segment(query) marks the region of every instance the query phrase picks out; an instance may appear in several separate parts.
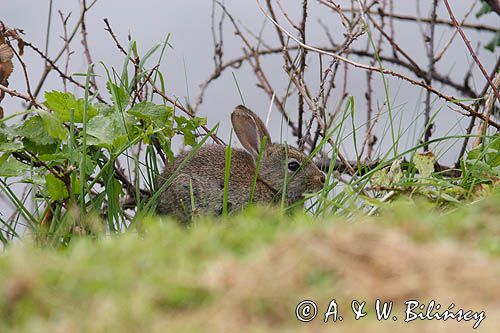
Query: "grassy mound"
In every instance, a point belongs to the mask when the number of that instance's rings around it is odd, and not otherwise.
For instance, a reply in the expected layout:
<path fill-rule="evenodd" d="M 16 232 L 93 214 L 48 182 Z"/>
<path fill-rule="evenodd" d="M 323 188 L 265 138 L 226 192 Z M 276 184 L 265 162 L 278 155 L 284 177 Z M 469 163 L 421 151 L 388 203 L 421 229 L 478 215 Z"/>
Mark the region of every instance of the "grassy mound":
<path fill-rule="evenodd" d="M 487 317 L 477 331 L 498 332 L 500 328 L 500 241 L 500 195 L 496 194 L 487 199 L 448 212 L 432 211 L 438 208 L 420 203 L 399 202 L 376 218 L 354 217 L 348 220 L 334 219 L 315 220 L 302 214 L 284 216 L 275 211 L 257 208 L 221 221 L 200 221 L 188 229 L 168 220 L 151 220 L 140 230 L 132 228 L 123 236 L 106 236 L 93 240 L 83 237 L 64 250 L 41 249 L 29 243 L 13 245 L 0 258 L 1 283 L 0 288 L 0 332 L 281 332 L 330 331 L 353 332 L 361 331 L 382 332 L 403 329 L 408 332 L 437 331 L 471 331 L 474 321 L 418 321 L 404 323 L 404 301 L 414 299 L 426 304 L 433 298 L 445 308 L 452 303 L 465 310 L 485 311 Z M 295 307 L 303 299 L 315 300 L 319 313 L 314 321 L 307 323 L 299 322 L 295 316 Z M 394 302 L 394 313 L 399 320 L 376 321 L 373 305 L 376 299 Z M 344 321 L 323 323 L 324 314 L 331 299 L 336 299 Z M 351 308 L 353 299 L 366 302 L 367 317 L 355 322 Z"/>

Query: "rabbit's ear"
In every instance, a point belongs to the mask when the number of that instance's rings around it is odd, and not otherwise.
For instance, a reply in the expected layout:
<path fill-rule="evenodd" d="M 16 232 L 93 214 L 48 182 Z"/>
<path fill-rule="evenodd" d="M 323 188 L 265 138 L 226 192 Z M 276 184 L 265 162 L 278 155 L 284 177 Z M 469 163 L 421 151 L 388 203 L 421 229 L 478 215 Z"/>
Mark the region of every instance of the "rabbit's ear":
<path fill-rule="evenodd" d="M 245 148 L 254 158 L 258 157 L 260 147 L 263 136 L 267 137 L 266 142 L 271 144 L 271 139 L 268 130 L 260 118 L 254 113 L 244 106 L 238 105 L 231 114 L 231 121 L 234 129 L 241 143 Z"/>

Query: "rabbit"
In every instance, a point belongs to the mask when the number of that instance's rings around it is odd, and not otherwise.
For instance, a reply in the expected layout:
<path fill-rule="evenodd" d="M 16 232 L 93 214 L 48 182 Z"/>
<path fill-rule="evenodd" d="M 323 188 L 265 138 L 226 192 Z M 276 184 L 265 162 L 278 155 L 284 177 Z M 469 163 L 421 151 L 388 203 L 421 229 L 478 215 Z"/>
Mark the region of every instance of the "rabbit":
<path fill-rule="evenodd" d="M 235 133 L 245 150 L 232 148 L 227 204 L 228 210 L 234 211 L 243 208 L 249 203 L 251 190 L 263 137 L 267 138 L 263 150 L 257 179 L 254 191 L 253 202 L 259 204 L 280 203 L 283 186 L 286 156 L 288 156 L 286 198 L 287 204 L 292 204 L 302 199 L 304 193 L 309 193 L 321 190 L 325 181 L 325 177 L 322 171 L 299 150 L 282 144 L 272 143 L 268 130 L 260 118 L 253 112 L 244 106 L 238 105 L 231 114 L 231 120 Z M 208 214 L 221 214 L 223 209 L 223 202 L 226 158 L 225 145 L 209 144 L 201 147 L 181 169 L 171 183 L 160 196 L 156 211 L 160 215 L 173 215 L 183 222 L 191 221 L 193 213 Z M 158 186 L 164 184 L 179 166 L 181 162 L 189 153 L 185 152 L 174 158 L 173 164 L 167 165 L 159 177 Z M 191 203 L 191 196 L 194 196 L 194 204 Z"/>

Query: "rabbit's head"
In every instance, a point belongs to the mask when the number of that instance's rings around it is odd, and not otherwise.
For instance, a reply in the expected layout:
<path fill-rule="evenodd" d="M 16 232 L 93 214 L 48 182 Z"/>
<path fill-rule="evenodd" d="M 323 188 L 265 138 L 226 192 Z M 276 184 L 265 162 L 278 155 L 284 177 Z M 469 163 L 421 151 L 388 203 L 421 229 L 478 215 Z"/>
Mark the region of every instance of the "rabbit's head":
<path fill-rule="evenodd" d="M 258 174 L 259 178 L 272 188 L 278 193 L 282 193 L 285 177 L 287 182 L 286 191 L 286 196 L 288 203 L 293 203 L 301 199 L 303 194 L 319 191 L 323 186 L 326 179 L 322 171 L 305 155 L 297 149 L 287 145 L 272 143 L 268 130 L 260 118 L 246 107 L 240 105 L 236 107 L 231 116 L 232 125 L 239 140 L 246 150 L 253 158 L 257 163 L 264 136 L 266 141 L 263 147 L 262 158 Z"/>

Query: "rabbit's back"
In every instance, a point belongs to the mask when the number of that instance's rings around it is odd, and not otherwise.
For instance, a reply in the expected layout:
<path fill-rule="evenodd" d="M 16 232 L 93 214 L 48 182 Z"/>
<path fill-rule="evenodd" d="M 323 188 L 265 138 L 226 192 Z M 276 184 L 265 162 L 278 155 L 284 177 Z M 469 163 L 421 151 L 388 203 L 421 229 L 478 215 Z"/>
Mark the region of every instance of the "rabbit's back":
<path fill-rule="evenodd" d="M 225 147 L 221 145 L 206 145 L 196 152 L 176 174 L 171 183 L 161 195 L 157 208 L 157 213 L 174 215 L 183 220 L 189 220 L 194 210 L 198 213 L 221 213 L 223 204 L 225 169 L 226 165 L 225 156 Z M 231 159 L 228 192 L 228 208 L 232 210 L 241 208 L 248 203 L 255 172 L 255 163 L 251 155 L 241 149 L 233 149 Z M 189 156 L 189 152 L 184 152 L 175 158 L 174 163 L 167 165 L 159 178 L 158 184 L 160 188 L 176 171 L 184 159 Z M 274 194 L 266 185 L 259 180 L 256 185 L 254 196 L 254 202 L 269 202 L 273 200 Z M 190 202 L 192 196 L 195 203 Z"/>

